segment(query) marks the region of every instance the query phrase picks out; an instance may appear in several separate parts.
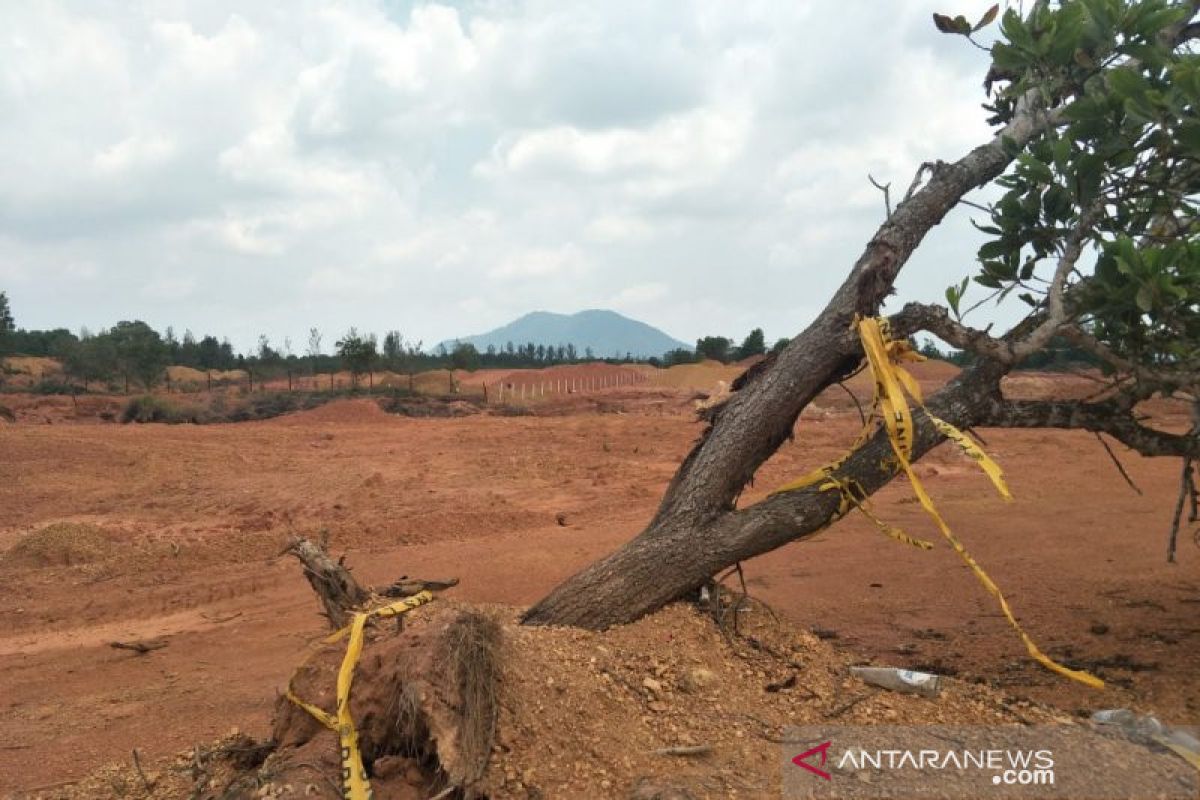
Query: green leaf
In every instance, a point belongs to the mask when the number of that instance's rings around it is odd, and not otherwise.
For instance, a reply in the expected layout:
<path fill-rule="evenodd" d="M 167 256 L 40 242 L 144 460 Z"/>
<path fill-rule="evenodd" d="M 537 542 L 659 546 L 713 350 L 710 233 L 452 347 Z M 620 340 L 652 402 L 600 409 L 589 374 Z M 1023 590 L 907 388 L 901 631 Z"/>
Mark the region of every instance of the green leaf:
<path fill-rule="evenodd" d="M 1030 179 L 1040 183 L 1049 183 L 1053 181 L 1053 173 L 1048 165 L 1038 160 L 1030 154 L 1026 153 L 1018 156 L 1018 161 L 1026 170 Z"/>
<path fill-rule="evenodd" d="M 1060 138 L 1053 144 L 1053 158 L 1055 169 L 1061 173 L 1066 171 L 1067 163 L 1071 153 L 1071 142 L 1065 138 Z"/>
<path fill-rule="evenodd" d="M 1139 71 L 1125 67 L 1111 70 L 1106 76 L 1107 83 L 1111 91 L 1123 99 L 1142 96 L 1149 88 L 1149 84 Z"/>
<path fill-rule="evenodd" d="M 1191 152 L 1193 158 L 1200 157 L 1200 121 L 1193 119 L 1184 119 L 1176 131 L 1176 136 L 1180 145 Z"/>
<path fill-rule="evenodd" d="M 1056 184 L 1048 188 L 1043 198 L 1043 207 L 1047 216 L 1056 221 L 1066 221 L 1070 216 L 1073 208 L 1070 193 L 1062 187 Z"/>
<path fill-rule="evenodd" d="M 996 69 L 1006 74 L 1018 74 L 1025 70 L 1029 63 L 1029 58 L 1019 49 L 1004 42 L 996 42 L 992 48 L 993 64 Z"/>
<path fill-rule="evenodd" d="M 985 243 L 979 248 L 978 257 L 980 261 L 984 261 L 1001 258 L 1008 255 L 1013 249 L 1013 244 L 1005 241 L 1001 239 Z"/>
<path fill-rule="evenodd" d="M 1031 33 L 1015 9 L 1009 8 L 1003 16 L 1001 24 L 1001 31 L 1006 39 L 1015 47 L 1028 52 L 1032 52 L 1034 48 L 1034 41 Z"/>
<path fill-rule="evenodd" d="M 976 229 L 983 233 L 993 236 L 1000 236 L 1004 233 L 1000 228 L 988 225 L 981 225 L 975 222 L 973 218 L 969 221 Z"/>
<path fill-rule="evenodd" d="M 1137 291 L 1135 299 L 1136 304 L 1141 311 L 1148 312 L 1152 310 L 1153 306 L 1153 293 L 1150 285 L 1143 285 Z"/>
<path fill-rule="evenodd" d="M 945 289 L 945 296 L 948 304 L 955 318 L 960 319 L 959 305 L 961 297 L 957 286 L 951 285 Z"/>

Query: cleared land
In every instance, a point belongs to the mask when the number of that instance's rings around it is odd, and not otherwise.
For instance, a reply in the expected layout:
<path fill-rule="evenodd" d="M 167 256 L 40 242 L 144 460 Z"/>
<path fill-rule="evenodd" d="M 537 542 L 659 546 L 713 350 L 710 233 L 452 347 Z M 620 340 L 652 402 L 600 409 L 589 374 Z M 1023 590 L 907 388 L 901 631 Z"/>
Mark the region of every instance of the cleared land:
<path fill-rule="evenodd" d="M 84 424 L 56 398 L 5 402 L 22 421 L 0 425 L 0 718 L 0 790 L 18 792 L 78 778 L 110 761 L 128 761 L 133 747 L 150 761 L 238 729 L 266 736 L 272 705 L 309 641 L 322 631 L 315 602 L 294 563 L 276 556 L 287 534 L 326 531 L 365 582 L 386 583 L 402 574 L 462 579 L 449 596 L 468 601 L 524 606 L 571 572 L 635 534 L 648 519 L 680 459 L 700 431 L 689 392 L 649 383 L 588 397 L 549 398 L 530 416 L 475 415 L 456 419 L 411 419 L 385 414 L 370 400 L 351 400 L 264 422 L 200 426 Z M 1101 694 L 1067 683 L 1033 664 L 982 588 L 946 547 L 919 553 L 882 537 L 866 520 L 854 515 L 811 541 L 785 548 L 745 565 L 750 591 L 783 614 L 867 659 L 940 671 L 1073 711 L 1130 705 L 1182 723 L 1200 716 L 1200 554 L 1185 531 L 1178 565 L 1164 561 L 1179 464 L 1118 453 L 1145 496 L 1130 491 L 1091 434 L 1048 431 L 983 431 L 989 450 L 1007 471 L 1017 501 L 1005 504 L 971 466 L 944 445 L 917 467 L 944 515 L 1007 594 L 1030 633 L 1050 654 L 1101 673 L 1111 687 Z M 860 426 L 851 402 L 837 390 L 818 400 L 797 425 L 796 438 L 761 470 L 745 501 L 840 453 Z M 877 497 L 879 515 L 917 535 L 937 536 L 904 484 L 898 482 Z M 1082 392 L 1089 385 L 1046 376 L 1021 376 L 1012 391 Z M 166 637 L 169 646 L 143 656 L 109 647 L 111 641 Z M 931 387 L 954 370 L 932 364 L 921 374 Z M 1166 425 L 1184 425 L 1182 409 L 1155 408 Z"/>

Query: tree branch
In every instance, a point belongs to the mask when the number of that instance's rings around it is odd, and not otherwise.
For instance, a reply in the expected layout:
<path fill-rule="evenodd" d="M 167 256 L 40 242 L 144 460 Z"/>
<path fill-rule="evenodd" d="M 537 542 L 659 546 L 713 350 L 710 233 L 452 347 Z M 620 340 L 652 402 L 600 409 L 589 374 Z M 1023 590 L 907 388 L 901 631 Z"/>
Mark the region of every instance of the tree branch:
<path fill-rule="evenodd" d="M 1019 100 L 1013 119 L 990 139 L 954 163 L 937 162 L 928 166 L 928 181 L 898 205 L 876 233 L 836 294 L 816 320 L 784 349 L 769 367 L 759 372 L 714 415 L 712 424 L 684 461 L 668 489 L 650 528 L 672 517 L 706 520 L 731 510 L 738 495 L 764 461 L 789 437 L 796 418 L 817 394 L 856 367 L 861 360 L 861 346 L 850 325 L 856 314 L 872 316 L 891 291 L 898 273 L 926 234 L 970 191 L 991 181 L 1010 164 L 1014 145 L 1023 146 L 1053 124 L 1054 115 L 1042 109 L 1038 93 L 1032 91 Z"/>
<path fill-rule="evenodd" d="M 1183 389 L 1191 389 L 1200 385 L 1200 371 L 1188 369 L 1156 369 L 1147 367 L 1118 355 L 1105 344 L 1076 326 L 1065 326 L 1059 332 L 1065 339 L 1119 371 L 1128 374 L 1139 383 L 1138 397 L 1147 397 L 1155 391 L 1170 392 Z"/>
<path fill-rule="evenodd" d="M 978 410 L 979 424 L 987 427 L 1080 429 L 1108 434 L 1144 456 L 1171 456 L 1195 459 L 1200 456 L 1200 437 L 1194 434 L 1172 434 L 1142 425 L 1134 416 L 1131 410 L 1119 402 L 1085 403 L 1065 401 L 1012 401 L 993 397 Z"/>
<path fill-rule="evenodd" d="M 907 337 L 919 331 L 931 332 L 951 345 L 997 361 L 1006 365 L 1012 365 L 1016 359 L 1011 342 L 990 336 L 987 331 L 971 328 L 951 318 L 946 308 L 938 305 L 909 302 L 897 313 L 888 318 L 894 337 Z"/>
<path fill-rule="evenodd" d="M 1068 313 L 1064 299 L 1067 288 L 1067 280 L 1082 253 L 1083 243 L 1094 222 L 1098 209 L 1093 207 L 1083 213 L 1067 238 L 1046 297 L 1044 318 L 1031 333 L 1013 345 L 1013 352 L 1018 361 L 1044 348 L 1067 320 Z"/>

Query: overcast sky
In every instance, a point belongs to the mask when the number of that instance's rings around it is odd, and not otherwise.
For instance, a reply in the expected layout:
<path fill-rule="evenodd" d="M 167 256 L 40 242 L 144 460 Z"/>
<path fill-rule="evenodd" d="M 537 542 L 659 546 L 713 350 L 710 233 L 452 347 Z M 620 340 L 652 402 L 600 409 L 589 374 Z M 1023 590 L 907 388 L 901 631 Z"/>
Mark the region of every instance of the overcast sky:
<path fill-rule="evenodd" d="M 320 327 L 327 345 L 350 325 L 426 341 L 482 332 L 532 310 L 613 308 L 689 341 L 709 332 L 739 337 L 759 325 L 771 340 L 797 332 L 821 308 L 883 216 L 882 196 L 866 182 L 868 173 L 903 190 L 922 160 L 956 158 L 989 135 L 980 105 L 987 55 L 933 29 L 931 11 L 980 15 L 989 3 L 972 0 L 625 2 L 265 2 L 88 0 L 76 3 L 41 1 L 0 6 L 0 280 L 21 327 L 105 327 L 123 318 L 226 336 L 241 350 L 263 333 L 302 352 L 309 327 Z M 970 269 L 977 241 L 964 210 L 935 231 L 899 281 L 900 299 L 933 299 Z"/>

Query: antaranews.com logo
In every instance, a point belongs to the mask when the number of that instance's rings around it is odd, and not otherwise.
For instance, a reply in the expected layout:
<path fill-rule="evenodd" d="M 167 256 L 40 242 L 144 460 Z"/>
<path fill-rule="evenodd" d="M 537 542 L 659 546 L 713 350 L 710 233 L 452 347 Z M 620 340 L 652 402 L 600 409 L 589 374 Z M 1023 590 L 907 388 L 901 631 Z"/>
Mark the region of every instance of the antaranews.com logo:
<path fill-rule="evenodd" d="M 967 750 L 907 749 L 869 750 L 861 748 L 844 750 L 835 768 L 841 772 L 858 773 L 863 770 L 872 769 L 876 771 L 912 769 L 933 772 L 950 769 L 960 772 L 971 770 L 988 771 L 991 775 L 991 784 L 1022 785 L 1054 785 L 1054 759 L 1052 750 Z M 824 771 L 832 741 L 827 740 L 794 757 L 792 763 L 825 780 L 832 780 L 832 773 Z M 819 757 L 819 766 L 809 762 Z"/>
<path fill-rule="evenodd" d="M 1181 758 L 1149 741 L 1137 742 L 1112 731 L 1081 725 L 1041 726 L 1012 726 L 984 727 L 900 726 L 813 726 L 788 729 L 785 737 L 782 787 L 784 798 L 899 797 L 1063 798 L 1084 796 L 1101 800 L 1123 800 L 1136 797 L 1195 798 L 1200 787 L 1200 775 Z"/>

